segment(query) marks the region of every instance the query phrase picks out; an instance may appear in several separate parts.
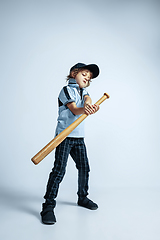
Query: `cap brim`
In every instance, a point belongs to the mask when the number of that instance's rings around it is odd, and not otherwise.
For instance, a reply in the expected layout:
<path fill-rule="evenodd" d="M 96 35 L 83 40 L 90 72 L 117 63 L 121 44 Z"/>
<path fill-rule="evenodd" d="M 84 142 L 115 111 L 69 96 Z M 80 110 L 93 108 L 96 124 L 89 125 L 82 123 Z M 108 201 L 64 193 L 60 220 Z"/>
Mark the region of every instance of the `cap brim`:
<path fill-rule="evenodd" d="M 95 64 L 91 64 L 87 65 L 81 68 L 87 69 L 92 72 L 93 76 L 92 78 L 96 78 L 99 74 L 100 70 L 99 72 L 99 67 Z"/>

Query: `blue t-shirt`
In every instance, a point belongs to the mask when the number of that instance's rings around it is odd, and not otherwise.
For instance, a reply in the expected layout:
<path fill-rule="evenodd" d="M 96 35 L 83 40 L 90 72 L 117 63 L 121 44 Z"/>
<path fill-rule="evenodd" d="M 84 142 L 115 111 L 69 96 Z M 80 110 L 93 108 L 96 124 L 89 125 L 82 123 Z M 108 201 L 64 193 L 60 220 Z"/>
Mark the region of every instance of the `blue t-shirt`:
<path fill-rule="evenodd" d="M 87 91 L 83 88 L 80 89 L 78 84 L 77 84 L 75 79 L 71 78 L 72 79 L 69 79 L 68 85 L 64 87 L 63 88 L 60 92 L 58 99 L 59 107 L 59 115 L 57 120 L 56 135 L 57 135 L 65 129 L 72 123 L 77 119 L 78 119 L 80 115 L 74 115 L 66 105 L 71 102 L 75 102 L 77 107 L 83 107 L 84 105 L 84 97 L 85 95 L 89 95 Z M 84 137 L 84 122 L 83 120 L 68 136 L 69 137 Z"/>

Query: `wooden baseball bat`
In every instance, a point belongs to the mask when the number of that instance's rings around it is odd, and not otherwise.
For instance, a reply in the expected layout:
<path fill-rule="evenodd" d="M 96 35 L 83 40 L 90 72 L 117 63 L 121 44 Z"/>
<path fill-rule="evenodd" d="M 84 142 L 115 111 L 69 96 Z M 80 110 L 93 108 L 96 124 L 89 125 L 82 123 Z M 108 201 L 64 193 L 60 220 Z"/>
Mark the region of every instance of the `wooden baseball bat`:
<path fill-rule="evenodd" d="M 31 159 L 32 161 L 35 165 L 39 163 L 41 161 L 52 151 L 70 134 L 88 115 L 86 114 L 82 114 L 81 116 L 70 125 L 58 135 L 52 140 Z M 110 97 L 107 93 L 103 93 L 105 94 L 95 103 L 98 105 L 99 105 L 105 100 Z"/>

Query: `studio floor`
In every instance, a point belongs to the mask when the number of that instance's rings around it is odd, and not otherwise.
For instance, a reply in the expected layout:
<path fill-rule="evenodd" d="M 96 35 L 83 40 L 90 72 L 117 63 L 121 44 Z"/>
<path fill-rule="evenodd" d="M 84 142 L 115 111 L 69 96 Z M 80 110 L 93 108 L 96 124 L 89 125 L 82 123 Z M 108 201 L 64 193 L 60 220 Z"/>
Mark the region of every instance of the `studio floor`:
<path fill-rule="evenodd" d="M 76 196 L 71 189 L 70 191 L 61 191 L 57 199 L 57 205 L 55 211 L 57 222 L 55 225 L 42 225 L 40 217 L 41 204 L 42 202 L 41 193 L 39 189 L 30 192 L 29 189 L 11 188 L 13 189 L 1 188 L 0 200 L 1 224 L 0 239 L 7 240 L 29 240 L 35 239 L 44 240 L 53 239 L 57 240 L 68 239 L 74 239 L 111 240 L 160 240 L 160 188 L 124 187 L 107 187 L 103 189 L 95 189 L 90 197 L 97 202 L 99 206 L 98 210 L 94 211 L 88 210 L 76 205 Z"/>

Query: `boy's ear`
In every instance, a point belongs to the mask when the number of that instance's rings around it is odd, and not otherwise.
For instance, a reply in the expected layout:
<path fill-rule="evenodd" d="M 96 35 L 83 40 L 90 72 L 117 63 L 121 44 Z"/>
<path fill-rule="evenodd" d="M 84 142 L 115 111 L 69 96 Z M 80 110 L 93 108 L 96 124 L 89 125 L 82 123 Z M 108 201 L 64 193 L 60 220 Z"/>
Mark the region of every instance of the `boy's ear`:
<path fill-rule="evenodd" d="M 70 75 L 74 78 L 76 77 L 76 71 L 72 70 L 74 71 L 71 71 Z"/>
<path fill-rule="evenodd" d="M 71 71 L 70 76 L 73 77 L 74 77 L 74 73 L 75 72 Z"/>

